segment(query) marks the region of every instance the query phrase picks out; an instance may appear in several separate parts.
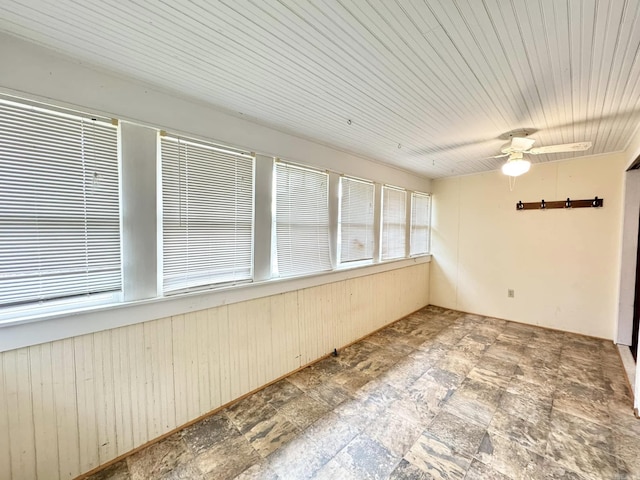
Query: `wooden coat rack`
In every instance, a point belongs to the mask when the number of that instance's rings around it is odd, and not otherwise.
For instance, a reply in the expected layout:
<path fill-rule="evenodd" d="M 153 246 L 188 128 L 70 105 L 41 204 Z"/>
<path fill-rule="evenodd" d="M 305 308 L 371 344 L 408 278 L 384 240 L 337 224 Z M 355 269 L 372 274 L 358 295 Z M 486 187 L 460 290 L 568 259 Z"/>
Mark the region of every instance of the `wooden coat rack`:
<path fill-rule="evenodd" d="M 576 200 L 568 199 L 561 201 L 553 201 L 547 202 L 543 199 L 539 202 L 528 202 L 524 203 L 520 200 L 516 205 L 516 210 L 540 210 L 564 208 L 580 208 L 593 207 L 591 208 L 603 207 L 603 199 L 596 197 L 592 199 Z"/>

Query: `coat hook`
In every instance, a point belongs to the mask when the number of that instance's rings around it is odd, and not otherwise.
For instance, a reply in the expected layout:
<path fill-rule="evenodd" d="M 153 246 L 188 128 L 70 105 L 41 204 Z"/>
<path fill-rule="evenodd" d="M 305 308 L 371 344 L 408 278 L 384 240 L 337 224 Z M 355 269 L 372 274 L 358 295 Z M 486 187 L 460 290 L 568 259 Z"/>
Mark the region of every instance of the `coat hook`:
<path fill-rule="evenodd" d="M 568 197 L 565 203 L 565 208 L 570 208 L 572 207 L 572 203 L 569 197 Z"/>
<path fill-rule="evenodd" d="M 544 199 L 542 199 L 540 207 L 542 209 L 546 209 L 546 203 Z"/>

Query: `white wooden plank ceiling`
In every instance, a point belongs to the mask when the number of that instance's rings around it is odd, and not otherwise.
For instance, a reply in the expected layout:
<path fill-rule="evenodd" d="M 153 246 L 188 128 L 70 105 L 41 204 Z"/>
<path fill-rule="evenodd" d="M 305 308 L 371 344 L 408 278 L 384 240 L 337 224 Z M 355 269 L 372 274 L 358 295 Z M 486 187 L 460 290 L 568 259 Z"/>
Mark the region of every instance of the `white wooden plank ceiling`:
<path fill-rule="evenodd" d="M 497 169 L 505 159 L 487 159 L 509 140 L 508 133 L 522 128 L 530 131 L 538 146 L 584 141 L 594 142 L 589 152 L 531 156 L 533 163 L 575 156 L 624 150 L 640 122 L 640 0 L 221 0 L 189 0 L 155 1 L 89 0 L 25 1 L 0 0 L 0 30 L 37 42 L 101 67 L 172 90 L 280 129 L 434 178 Z"/>

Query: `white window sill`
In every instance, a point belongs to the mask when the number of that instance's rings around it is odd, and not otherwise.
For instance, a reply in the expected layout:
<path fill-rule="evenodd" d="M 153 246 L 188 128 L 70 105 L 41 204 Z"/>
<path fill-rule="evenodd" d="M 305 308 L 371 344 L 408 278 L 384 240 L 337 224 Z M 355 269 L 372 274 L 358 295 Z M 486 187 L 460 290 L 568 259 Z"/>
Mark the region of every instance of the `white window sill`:
<path fill-rule="evenodd" d="M 176 295 L 93 307 L 79 310 L 25 317 L 17 320 L 0 323 L 0 352 L 120 327 L 148 321 L 250 300 L 379 273 L 423 263 L 431 262 L 431 254 L 414 257 L 340 269 L 313 275 L 274 279 Z"/>

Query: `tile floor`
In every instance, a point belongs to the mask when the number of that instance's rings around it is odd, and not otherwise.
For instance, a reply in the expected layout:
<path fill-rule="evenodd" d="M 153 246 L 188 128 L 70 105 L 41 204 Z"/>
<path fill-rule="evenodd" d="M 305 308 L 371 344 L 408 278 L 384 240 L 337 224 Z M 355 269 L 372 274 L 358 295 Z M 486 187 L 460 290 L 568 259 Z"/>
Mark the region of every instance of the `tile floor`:
<path fill-rule="evenodd" d="M 91 480 L 184 479 L 329 479 L 333 480 L 366 479 L 640 479 L 640 420 L 635 419 L 620 359 L 613 343 L 434 307 L 427 307 L 341 351 L 337 358 L 329 357 L 156 444 L 92 476 Z"/>

